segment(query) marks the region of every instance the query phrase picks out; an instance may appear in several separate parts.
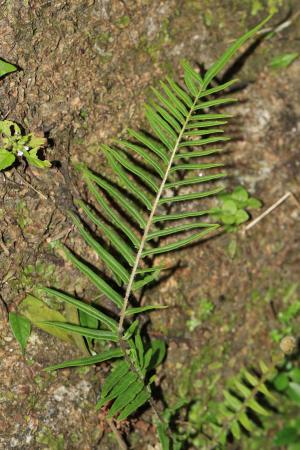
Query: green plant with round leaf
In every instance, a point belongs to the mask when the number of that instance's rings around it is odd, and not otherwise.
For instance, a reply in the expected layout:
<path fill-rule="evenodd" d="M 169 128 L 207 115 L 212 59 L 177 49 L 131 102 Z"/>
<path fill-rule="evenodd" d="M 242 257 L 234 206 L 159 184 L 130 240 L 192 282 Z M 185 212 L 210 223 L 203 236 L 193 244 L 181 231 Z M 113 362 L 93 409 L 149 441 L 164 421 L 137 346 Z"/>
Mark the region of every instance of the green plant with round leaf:
<path fill-rule="evenodd" d="M 273 385 L 276 390 L 291 400 L 296 408 L 299 408 L 300 404 L 300 368 L 295 365 L 296 362 L 288 361 L 282 369 L 277 375 L 273 381 Z M 274 441 L 274 445 L 289 450 L 300 450 L 300 425 L 299 410 L 297 415 L 293 414 L 291 417 L 284 421 L 284 424 L 280 431 L 276 434 Z"/>
<path fill-rule="evenodd" d="M 285 395 L 289 398 L 299 406 L 300 406 L 300 368 L 293 365 L 292 362 L 288 362 L 284 368 L 275 378 L 273 382 L 274 388 L 281 393 Z"/>
<path fill-rule="evenodd" d="M 51 165 L 50 161 L 40 159 L 38 152 L 46 143 L 46 139 L 42 137 L 36 137 L 33 133 L 23 134 L 19 125 L 12 121 L 8 120 L 0 121 L 0 170 L 3 170 L 12 166 L 17 159 L 24 158 L 27 160 L 28 164 L 36 167 L 43 168 L 50 167 Z"/>
<path fill-rule="evenodd" d="M 227 231 L 234 231 L 236 227 L 249 220 L 250 216 L 248 209 L 259 209 L 262 205 L 261 201 L 255 198 L 250 196 L 247 190 L 241 186 L 237 186 L 232 193 L 223 193 L 218 195 L 218 198 L 220 206 L 214 209 L 213 214 L 214 219 L 220 221 L 226 230 Z"/>

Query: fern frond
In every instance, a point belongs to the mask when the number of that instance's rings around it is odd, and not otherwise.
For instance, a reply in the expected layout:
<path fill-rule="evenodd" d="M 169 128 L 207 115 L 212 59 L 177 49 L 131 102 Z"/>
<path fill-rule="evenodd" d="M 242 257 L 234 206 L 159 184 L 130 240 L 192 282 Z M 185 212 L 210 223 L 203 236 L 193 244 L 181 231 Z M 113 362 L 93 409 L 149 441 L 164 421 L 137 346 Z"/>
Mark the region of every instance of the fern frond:
<path fill-rule="evenodd" d="M 152 349 L 146 349 L 138 331 L 138 321 L 128 322 L 130 315 L 145 311 L 147 307 L 128 308 L 135 291 L 152 282 L 159 274 L 161 268 L 149 266 L 149 257 L 182 248 L 202 238 L 220 226 L 195 220 L 211 212 L 206 206 L 202 211 L 198 204 L 202 198 L 213 197 L 223 188 L 219 185 L 211 187 L 226 175 L 219 170 L 223 163 L 202 159 L 219 153 L 220 149 L 209 145 L 229 141 L 228 137 L 223 135 L 223 127 L 232 115 L 207 111 L 235 100 L 224 95 L 220 98 L 210 96 L 223 92 L 233 84 L 234 80 L 215 87 L 210 84 L 242 44 L 256 33 L 268 18 L 235 42 L 207 72 L 203 77 L 186 61 L 182 62 L 184 86 L 169 78 L 161 84 L 161 90 L 153 89 L 155 100 L 145 107 L 145 114 L 153 137 L 141 132 L 128 129 L 129 139 L 115 142 L 112 146 L 100 146 L 114 174 L 114 179 L 110 181 L 86 168 L 81 169 L 83 177 L 94 200 L 94 206 L 101 218 L 82 201 L 79 204 L 88 219 L 104 233 L 104 237 L 116 250 L 120 258 L 103 244 L 98 242 L 77 217 L 72 216 L 73 221 L 84 240 L 99 257 L 115 281 L 109 282 L 97 273 L 66 247 L 61 246 L 65 255 L 117 308 L 119 318 L 117 328 L 114 320 L 88 305 L 80 307 L 76 299 L 52 290 L 48 292 L 100 321 L 107 329 L 100 330 L 77 325 L 57 322 L 51 325 L 74 332 L 91 339 L 99 339 L 117 343 L 118 351 L 109 350 L 92 361 L 98 361 L 110 354 L 112 358 L 120 358 L 120 349 L 123 357 L 105 381 L 97 407 L 107 406 L 110 410 L 108 416 L 123 420 L 148 400 L 156 412 L 155 405 L 151 399 L 151 389 Z M 240 403 L 227 393 L 229 409 L 237 418 L 230 429 L 238 436 L 238 423 L 246 420 L 242 414 L 237 416 Z M 93 360 L 88 358 L 64 363 L 70 365 L 81 365 L 85 360 L 88 364 Z M 256 404 L 254 399 L 246 404 L 255 410 Z M 171 211 L 180 202 L 180 210 Z M 171 225 L 164 228 L 165 221 L 171 221 Z M 62 364 L 53 367 L 68 367 Z M 148 309 L 155 308 L 151 304 Z"/>
<path fill-rule="evenodd" d="M 272 404 L 276 399 L 272 392 L 268 389 L 268 382 L 272 380 L 277 372 L 277 365 L 283 362 L 281 354 L 279 358 L 275 358 L 269 366 L 262 361 L 258 362 L 260 370 L 253 372 L 245 369 L 232 380 L 231 387 L 223 392 L 224 399 L 220 406 L 217 415 L 217 421 L 210 427 L 214 430 L 213 437 L 204 450 L 215 450 L 220 444 L 224 445 L 230 432 L 236 440 L 240 440 L 244 431 L 251 432 L 255 429 L 256 424 L 253 420 L 253 415 L 257 417 L 270 415 L 270 411 L 265 405 L 266 401 Z M 258 394 L 262 394 L 265 400 L 263 404 Z"/>

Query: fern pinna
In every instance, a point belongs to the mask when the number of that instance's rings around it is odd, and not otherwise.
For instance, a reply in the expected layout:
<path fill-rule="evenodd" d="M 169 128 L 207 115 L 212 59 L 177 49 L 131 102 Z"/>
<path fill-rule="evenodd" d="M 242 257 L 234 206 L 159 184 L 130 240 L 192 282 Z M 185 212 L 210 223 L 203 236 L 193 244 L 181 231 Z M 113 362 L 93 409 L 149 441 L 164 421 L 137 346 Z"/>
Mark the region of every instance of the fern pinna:
<path fill-rule="evenodd" d="M 215 85 L 214 80 L 237 50 L 263 26 L 267 19 L 233 43 L 219 60 L 211 66 L 203 77 L 186 62 L 182 63 L 185 84 L 180 85 L 170 78 L 161 84 L 162 90 L 153 89 L 155 99 L 146 108 L 146 117 L 154 137 L 129 129 L 130 140 L 117 140 L 114 146 L 103 145 L 102 149 L 118 181 L 114 183 L 84 167 L 82 173 L 87 185 L 101 212 L 101 218 L 84 201 L 79 201 L 79 206 L 90 222 L 96 226 L 107 240 L 107 247 L 96 240 L 77 216 L 71 214 L 74 223 L 85 241 L 97 254 L 111 274 L 111 283 L 97 273 L 65 247 L 61 246 L 66 256 L 117 308 L 118 313 L 110 316 L 96 308 L 58 290 L 46 288 L 46 293 L 74 306 L 81 312 L 99 321 L 100 327 L 96 328 L 57 322 L 46 323 L 86 337 L 107 342 L 107 350 L 102 353 L 52 366 L 49 370 L 73 366 L 80 366 L 120 358 L 102 388 L 98 407 L 106 405 L 109 410 L 108 415 L 120 421 L 135 411 L 148 400 L 155 406 L 151 398 L 151 371 L 156 363 L 154 349 L 150 346 L 146 347 L 139 333 L 138 320 L 130 321 L 133 316 L 156 306 L 128 307 L 137 291 L 152 282 L 160 273 L 161 267 L 153 263 L 155 255 L 179 249 L 202 238 L 220 225 L 198 220 L 208 214 L 208 210 L 190 210 L 191 201 L 215 195 L 221 190 L 220 186 L 203 190 L 190 188 L 205 183 L 212 183 L 226 176 L 223 172 L 215 171 L 223 165 L 209 160 L 201 163 L 201 158 L 218 154 L 221 148 L 215 146 L 227 141 L 229 137 L 224 137 L 222 127 L 231 115 L 207 112 L 215 107 L 232 102 L 232 97 L 216 98 L 214 94 L 224 91 L 233 84 L 235 80 Z M 175 212 L 170 208 L 180 202 L 181 208 Z M 199 171 L 205 171 L 205 176 L 199 175 Z M 182 193 L 188 187 L 188 192 Z"/>

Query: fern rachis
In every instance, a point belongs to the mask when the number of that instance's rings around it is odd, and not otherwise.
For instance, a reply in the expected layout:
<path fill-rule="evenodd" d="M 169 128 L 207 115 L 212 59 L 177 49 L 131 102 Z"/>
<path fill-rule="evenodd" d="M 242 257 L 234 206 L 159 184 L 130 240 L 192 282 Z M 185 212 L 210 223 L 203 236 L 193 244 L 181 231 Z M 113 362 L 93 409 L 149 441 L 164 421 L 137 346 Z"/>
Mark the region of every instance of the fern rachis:
<path fill-rule="evenodd" d="M 72 219 L 84 240 L 97 254 L 112 275 L 111 283 L 99 275 L 66 248 L 62 246 L 66 256 L 93 284 L 113 302 L 118 310 L 118 320 L 70 296 L 53 289 L 46 289 L 46 293 L 74 306 L 83 313 L 97 319 L 105 329 L 90 329 L 84 326 L 56 322 L 51 324 L 86 337 L 113 343 L 118 346 L 97 355 L 52 366 L 49 370 L 65 367 L 85 365 L 116 358 L 122 358 L 104 384 L 98 406 L 113 402 L 108 416 L 123 420 L 148 400 L 155 406 L 151 399 L 151 372 L 156 363 L 153 358 L 155 352 L 151 346 L 146 348 L 138 330 L 138 321 L 134 321 L 125 329 L 125 320 L 129 315 L 129 302 L 135 291 L 151 282 L 160 271 L 160 267 L 147 267 L 147 257 L 178 249 L 202 237 L 217 228 L 218 224 L 191 221 L 204 215 L 209 211 L 190 211 L 186 208 L 179 212 L 162 214 L 160 210 L 166 205 L 170 206 L 178 202 L 187 202 L 216 194 L 221 188 L 184 194 L 176 193 L 171 197 L 166 194 L 166 189 L 179 189 L 186 186 L 216 181 L 223 177 L 225 173 L 214 173 L 200 177 L 191 176 L 184 179 L 178 175 L 184 171 L 207 170 L 218 168 L 222 164 L 194 162 L 195 158 L 217 154 L 221 149 L 201 147 L 227 141 L 219 127 L 225 124 L 229 114 L 206 113 L 206 109 L 232 102 L 231 98 L 209 99 L 204 98 L 228 88 L 232 82 L 210 88 L 210 84 L 236 51 L 264 25 L 267 19 L 235 42 L 207 72 L 203 78 L 187 63 L 183 63 L 185 90 L 171 79 L 162 84 L 163 95 L 159 90 L 153 89 L 157 101 L 146 107 L 146 116 L 156 138 L 153 139 L 142 133 L 129 129 L 129 135 L 136 141 L 117 141 L 117 148 L 101 146 L 113 171 L 120 182 L 117 186 L 83 167 L 82 172 L 89 189 L 103 212 L 104 222 L 83 202 L 79 203 L 89 220 L 101 229 L 112 247 L 119 253 L 120 258 L 116 257 L 85 228 L 78 217 L 72 215 Z M 167 239 L 174 234 L 176 239 L 155 246 L 156 239 Z M 132 308 L 131 314 L 137 314 L 152 307 L 151 306 Z M 197 231 L 177 240 L 176 235 L 193 229 Z M 137 154 L 144 164 L 139 164 L 129 151 Z M 110 207 L 107 197 L 119 206 L 115 209 Z M 159 226 L 166 221 L 171 222 L 171 226 L 164 228 Z"/>

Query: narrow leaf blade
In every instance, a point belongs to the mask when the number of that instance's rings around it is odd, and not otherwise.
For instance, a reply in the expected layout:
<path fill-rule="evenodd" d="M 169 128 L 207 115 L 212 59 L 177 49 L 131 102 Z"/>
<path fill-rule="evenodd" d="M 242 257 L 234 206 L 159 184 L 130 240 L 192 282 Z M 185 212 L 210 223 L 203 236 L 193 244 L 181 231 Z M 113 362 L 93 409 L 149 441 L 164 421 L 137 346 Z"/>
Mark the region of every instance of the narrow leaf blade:
<path fill-rule="evenodd" d="M 31 325 L 29 320 L 25 317 L 10 311 L 9 316 L 9 322 L 12 332 L 19 344 L 22 352 L 24 355 L 26 347 L 31 331 Z"/>

